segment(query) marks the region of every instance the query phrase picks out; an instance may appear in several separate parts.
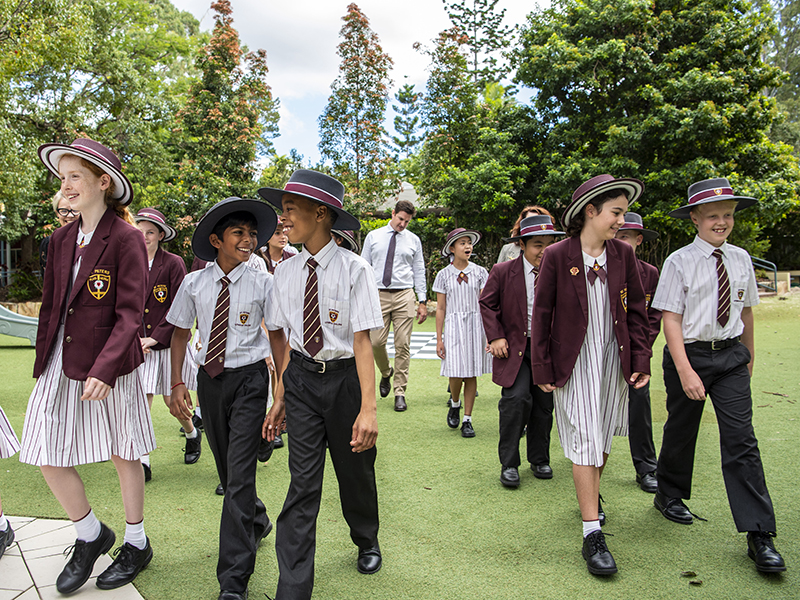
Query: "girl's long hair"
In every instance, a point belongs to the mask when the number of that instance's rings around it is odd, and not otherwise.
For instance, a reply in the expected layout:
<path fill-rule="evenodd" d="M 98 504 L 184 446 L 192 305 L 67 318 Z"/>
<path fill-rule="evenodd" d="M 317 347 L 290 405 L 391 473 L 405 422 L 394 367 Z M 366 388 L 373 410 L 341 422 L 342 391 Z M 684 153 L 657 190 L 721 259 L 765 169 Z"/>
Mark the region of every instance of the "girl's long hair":
<path fill-rule="evenodd" d="M 131 225 L 136 226 L 135 221 L 127 206 L 121 204 L 118 199 L 113 198 L 115 190 L 115 184 L 112 178 L 108 188 L 105 191 L 105 195 L 104 199 L 107 207 L 113 209 L 116 215 Z M 109 174 L 104 169 L 91 162 L 81 158 L 81 164 L 99 178 L 104 174 Z"/>

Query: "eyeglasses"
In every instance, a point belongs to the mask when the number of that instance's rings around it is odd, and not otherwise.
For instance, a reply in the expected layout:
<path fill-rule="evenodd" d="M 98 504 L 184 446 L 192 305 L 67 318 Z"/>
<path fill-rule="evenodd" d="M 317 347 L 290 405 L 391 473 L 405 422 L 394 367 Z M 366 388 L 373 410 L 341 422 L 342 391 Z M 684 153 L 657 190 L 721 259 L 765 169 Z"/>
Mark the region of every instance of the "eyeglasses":
<path fill-rule="evenodd" d="M 76 217 L 80 215 L 80 212 L 70 208 L 58 208 L 57 211 L 58 215 L 63 217 L 74 216 Z"/>

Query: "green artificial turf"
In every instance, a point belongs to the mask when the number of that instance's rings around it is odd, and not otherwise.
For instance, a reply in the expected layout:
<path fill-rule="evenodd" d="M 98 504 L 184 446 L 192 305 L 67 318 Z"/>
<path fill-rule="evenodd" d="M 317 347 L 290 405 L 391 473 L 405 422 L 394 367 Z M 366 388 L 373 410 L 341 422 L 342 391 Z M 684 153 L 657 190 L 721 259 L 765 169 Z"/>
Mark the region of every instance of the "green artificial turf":
<path fill-rule="evenodd" d="M 554 428 L 551 452 L 554 479 L 537 481 L 523 463 L 521 488 L 509 491 L 499 484 L 497 388 L 488 376 L 481 377 L 474 415 L 475 439 L 463 439 L 446 425 L 447 380 L 439 376 L 439 361 L 412 360 L 407 413 L 394 413 L 392 398 L 378 399 L 380 430 L 376 470 L 381 514 L 380 542 L 384 558 L 383 570 L 370 577 L 355 571 L 356 552 L 339 508 L 337 483 L 329 463 L 318 524 L 315 599 L 408 599 L 745 598 L 800 598 L 800 495 L 797 490 L 800 395 L 800 296 L 785 300 L 767 299 L 756 309 L 757 365 L 753 382 L 754 424 L 778 521 L 777 545 L 789 567 L 785 575 L 760 576 L 746 554 L 745 536 L 735 531 L 722 481 L 717 428 L 709 401 L 698 440 L 691 510 L 709 520 L 684 526 L 666 521 L 653 507 L 652 498 L 636 486 L 626 438 L 617 438 L 601 486 L 608 522 L 604 530 L 620 571 L 616 576 L 601 579 L 588 574 L 581 556 L 581 524 L 568 461 L 563 457 Z M 211 452 L 204 441 L 202 458 L 196 465 L 184 465 L 178 425 L 157 397 L 152 415 L 159 447 L 152 455 L 153 479 L 146 487 L 146 528 L 156 555 L 135 583 L 146 599 L 215 599 L 219 590 L 215 575 L 221 498 L 213 494 L 218 482 Z M 0 462 L 0 491 L 6 514 L 65 518 L 37 469 L 13 459 Z M 32 380 L 33 352 L 24 340 L 0 336 L 0 402 L 20 436 Z M 116 476 L 111 463 L 79 467 L 96 514 L 122 536 L 124 519 Z M 289 483 L 286 447 L 258 469 L 258 490 L 273 520 L 278 516 Z M 278 574 L 272 534 L 262 545 L 250 586 L 250 598 L 274 597 Z M 663 338 L 659 338 L 653 362 L 653 420 L 657 448 L 666 416 L 660 366 Z M 434 331 L 433 318 L 416 330 Z M 695 571 L 695 577 L 682 577 L 684 571 Z"/>

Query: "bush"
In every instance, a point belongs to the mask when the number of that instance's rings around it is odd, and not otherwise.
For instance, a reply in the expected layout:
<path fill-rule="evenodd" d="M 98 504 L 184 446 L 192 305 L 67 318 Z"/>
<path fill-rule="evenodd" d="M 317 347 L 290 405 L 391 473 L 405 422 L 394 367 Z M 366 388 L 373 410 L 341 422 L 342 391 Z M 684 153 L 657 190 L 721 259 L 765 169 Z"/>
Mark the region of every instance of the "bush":
<path fill-rule="evenodd" d="M 12 283 L 5 288 L 6 299 L 11 302 L 24 302 L 36 300 L 40 300 L 42 295 L 43 283 L 39 276 L 35 274 L 28 269 L 22 269 L 14 274 Z"/>

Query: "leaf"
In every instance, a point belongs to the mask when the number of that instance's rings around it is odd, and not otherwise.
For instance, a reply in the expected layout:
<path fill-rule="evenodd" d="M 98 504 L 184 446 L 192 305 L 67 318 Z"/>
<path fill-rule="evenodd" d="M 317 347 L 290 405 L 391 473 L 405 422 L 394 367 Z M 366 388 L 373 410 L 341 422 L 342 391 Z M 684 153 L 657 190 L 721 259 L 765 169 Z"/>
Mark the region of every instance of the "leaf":
<path fill-rule="evenodd" d="M 698 575 L 693 571 L 683 571 L 681 574 L 682 577 L 695 577 Z"/>

